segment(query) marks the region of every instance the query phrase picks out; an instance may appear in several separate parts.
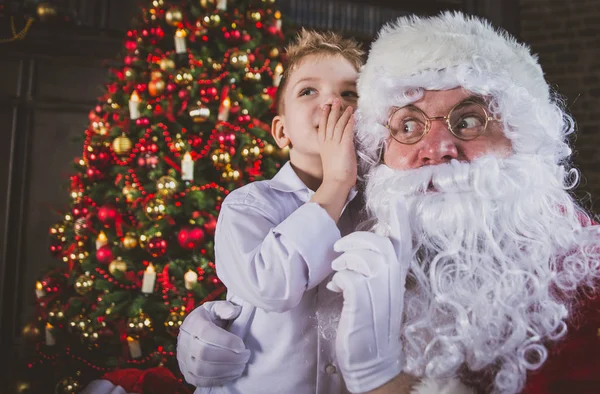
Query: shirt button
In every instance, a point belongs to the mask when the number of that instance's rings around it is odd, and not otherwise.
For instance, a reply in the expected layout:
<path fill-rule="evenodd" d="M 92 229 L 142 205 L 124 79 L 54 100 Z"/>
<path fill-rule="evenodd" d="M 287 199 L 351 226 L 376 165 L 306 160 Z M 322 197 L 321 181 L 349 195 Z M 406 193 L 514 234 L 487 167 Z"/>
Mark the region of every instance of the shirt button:
<path fill-rule="evenodd" d="M 328 364 L 325 369 L 326 373 L 330 374 L 334 374 L 337 371 L 335 366 L 331 364 Z"/>

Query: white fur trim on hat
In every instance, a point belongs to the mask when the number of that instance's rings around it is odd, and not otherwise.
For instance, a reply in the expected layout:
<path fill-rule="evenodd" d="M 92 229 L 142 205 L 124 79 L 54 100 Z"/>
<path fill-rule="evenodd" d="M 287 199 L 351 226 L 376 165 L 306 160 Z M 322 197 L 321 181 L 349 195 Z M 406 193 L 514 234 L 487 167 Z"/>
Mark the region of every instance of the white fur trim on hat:
<path fill-rule="evenodd" d="M 398 89 L 423 88 L 430 90 L 444 90 L 469 84 L 469 70 L 476 71 L 475 75 L 487 75 L 490 82 L 496 79 L 509 80 L 513 86 L 524 88 L 532 98 L 549 100 L 549 87 L 545 80 L 536 56 L 532 55 L 528 47 L 518 42 L 507 33 L 496 30 L 487 21 L 457 12 L 446 12 L 437 16 L 423 18 L 415 16 L 402 17 L 384 26 L 372 46 L 366 63 L 358 79 L 359 105 L 362 116 L 381 120 L 381 111 L 387 111 L 390 105 L 405 105 L 393 101 L 398 99 Z M 476 85 L 482 90 L 486 89 L 480 80 Z M 445 74 L 441 79 L 434 76 L 439 72 Z M 418 78 L 421 73 L 426 73 L 428 78 Z M 447 74 L 454 74 L 453 78 Z"/>
<path fill-rule="evenodd" d="M 465 385 L 458 379 L 434 379 L 424 378 L 419 384 L 412 388 L 411 394 L 475 394 L 475 391 Z"/>

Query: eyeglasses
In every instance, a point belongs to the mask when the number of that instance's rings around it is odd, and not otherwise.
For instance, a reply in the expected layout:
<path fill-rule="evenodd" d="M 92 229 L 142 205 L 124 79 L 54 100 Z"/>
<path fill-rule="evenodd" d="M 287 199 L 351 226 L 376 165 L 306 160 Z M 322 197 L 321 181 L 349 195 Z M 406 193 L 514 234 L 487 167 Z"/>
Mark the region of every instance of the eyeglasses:
<path fill-rule="evenodd" d="M 482 135 L 487 129 L 488 122 L 496 120 L 494 117 L 489 116 L 485 106 L 477 101 L 471 100 L 466 100 L 454 106 L 449 112 L 447 116 L 432 117 L 428 117 L 423 111 L 412 105 L 401 107 L 396 107 L 389 117 L 385 127 L 389 129 L 391 137 L 401 144 L 414 144 L 421 140 L 431 129 L 431 123 L 437 120 L 446 122 L 449 130 L 453 135 L 462 140 L 472 140 Z"/>

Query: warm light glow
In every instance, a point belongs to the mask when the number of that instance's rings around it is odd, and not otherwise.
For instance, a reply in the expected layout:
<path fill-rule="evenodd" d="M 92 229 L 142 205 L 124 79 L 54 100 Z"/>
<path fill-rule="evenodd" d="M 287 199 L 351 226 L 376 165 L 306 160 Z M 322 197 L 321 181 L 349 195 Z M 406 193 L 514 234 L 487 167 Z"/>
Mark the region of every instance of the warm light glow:
<path fill-rule="evenodd" d="M 228 107 L 230 107 L 231 103 L 230 99 L 228 98 L 230 97 L 226 97 L 223 101 L 223 106 Z"/>
<path fill-rule="evenodd" d="M 275 68 L 275 72 L 278 73 L 282 73 L 283 71 L 283 67 L 281 63 L 278 63 Z"/>
<path fill-rule="evenodd" d="M 155 271 L 154 266 L 150 263 L 146 269 L 146 272 L 149 273 L 154 273 Z"/>
<path fill-rule="evenodd" d="M 130 97 L 130 100 L 136 102 L 141 102 L 141 100 L 136 90 L 134 90 Z"/>
<path fill-rule="evenodd" d="M 178 29 L 175 34 L 176 34 L 177 37 L 185 38 L 187 36 L 187 32 L 183 29 Z"/>
<path fill-rule="evenodd" d="M 183 161 L 184 160 L 192 160 L 192 157 L 190 153 L 188 152 L 187 151 L 184 155 Z"/>
<path fill-rule="evenodd" d="M 37 290 L 42 290 L 43 288 L 43 286 L 41 282 L 37 281 L 36 280 L 36 285 L 35 285 Z"/>
<path fill-rule="evenodd" d="M 280 19 L 281 17 L 281 13 L 279 10 L 275 12 L 274 15 L 274 16 L 276 19 Z"/>
<path fill-rule="evenodd" d="M 102 242 L 106 242 L 108 241 L 106 235 L 103 231 L 101 231 L 98 236 L 97 239 L 98 241 Z"/>

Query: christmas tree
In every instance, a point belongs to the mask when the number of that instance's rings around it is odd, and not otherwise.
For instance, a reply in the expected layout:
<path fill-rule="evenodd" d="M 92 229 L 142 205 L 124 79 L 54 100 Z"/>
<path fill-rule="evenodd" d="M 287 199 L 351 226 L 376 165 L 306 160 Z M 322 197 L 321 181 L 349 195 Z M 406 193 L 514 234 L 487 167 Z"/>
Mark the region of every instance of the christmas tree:
<path fill-rule="evenodd" d="M 36 285 L 36 318 L 24 327 L 23 336 L 34 340 L 35 356 L 28 368 L 37 376 L 49 375 L 55 386 L 45 387 L 58 393 L 74 392 L 105 372 L 118 368 L 166 366 L 179 376 L 175 354 L 177 331 L 187 313 L 203 302 L 223 298 L 225 290 L 214 273 L 213 237 L 220 203 L 229 190 L 251 181 L 268 178 L 275 174 L 288 153 L 274 148 L 269 131 L 275 93 L 283 71 L 281 48 L 284 43 L 280 14 L 273 0 L 205 0 L 183 1 L 154 0 L 141 7 L 141 16 L 125 36 L 123 54 L 110 67 L 109 79 L 96 107 L 90 113 L 81 156 L 75 160 L 75 172 L 70 179 L 70 207 L 50 231 L 50 250 L 62 263 L 42 276 Z"/>

